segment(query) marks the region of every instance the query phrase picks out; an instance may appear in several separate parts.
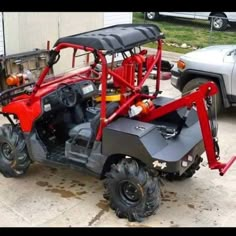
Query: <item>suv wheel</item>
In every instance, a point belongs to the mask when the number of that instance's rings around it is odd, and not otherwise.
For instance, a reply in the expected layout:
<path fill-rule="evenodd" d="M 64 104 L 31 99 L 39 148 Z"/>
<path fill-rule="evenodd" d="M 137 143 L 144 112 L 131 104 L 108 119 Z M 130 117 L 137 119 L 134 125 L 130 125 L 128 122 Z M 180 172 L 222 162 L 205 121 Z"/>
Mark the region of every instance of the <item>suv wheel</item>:
<path fill-rule="evenodd" d="M 195 78 L 187 82 L 187 83 L 184 87 L 182 91 L 182 95 L 184 95 L 188 94 L 191 90 L 195 89 L 201 85 L 210 81 L 209 79 L 203 78 Z M 214 115 L 215 111 L 218 115 L 222 109 L 222 100 L 220 92 L 220 90 L 218 87 L 219 92 L 215 95 L 211 98 L 213 98 L 212 103 L 212 109 Z"/>
<path fill-rule="evenodd" d="M 228 20 L 226 16 L 220 13 L 216 13 L 218 14 L 213 14 L 215 15 L 211 16 L 211 20 L 210 21 L 213 29 L 217 31 L 222 31 L 226 29 L 228 24 Z"/>
<path fill-rule="evenodd" d="M 106 178 L 104 183 L 105 191 L 104 198 L 110 201 L 110 207 L 115 210 L 116 214 L 119 218 L 128 218 L 129 221 L 142 221 L 146 217 L 152 215 L 157 208 L 159 207 L 160 203 L 160 192 L 159 179 L 150 175 L 148 171 L 144 167 L 140 165 L 134 160 L 123 159 L 117 165 L 113 164 L 109 173 L 106 174 Z"/>
<path fill-rule="evenodd" d="M 31 162 L 27 152 L 26 147 L 25 141 L 23 136 L 22 133 L 18 127 L 14 127 L 11 125 L 6 124 L 1 127 L 0 128 L 0 172 L 6 177 L 17 177 L 23 175 L 27 170 Z"/>
<path fill-rule="evenodd" d="M 145 19 L 152 20 L 154 20 L 158 18 L 158 12 L 145 12 Z"/>

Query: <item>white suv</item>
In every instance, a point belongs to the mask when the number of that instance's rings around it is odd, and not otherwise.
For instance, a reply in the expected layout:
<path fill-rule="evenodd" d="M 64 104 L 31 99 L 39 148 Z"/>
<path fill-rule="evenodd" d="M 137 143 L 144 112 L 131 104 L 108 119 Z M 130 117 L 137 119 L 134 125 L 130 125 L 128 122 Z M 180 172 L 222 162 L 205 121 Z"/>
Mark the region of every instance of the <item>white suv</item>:
<path fill-rule="evenodd" d="M 152 20 L 154 20 L 161 16 L 169 16 L 185 18 L 196 19 L 208 20 L 211 22 L 213 30 L 221 31 L 225 30 L 228 26 L 228 24 L 230 24 L 234 22 L 236 22 L 236 12 L 144 12 L 145 16 L 145 19 Z"/>
<path fill-rule="evenodd" d="M 218 114 L 221 110 L 221 108 L 225 108 L 236 105 L 236 45 L 215 45 L 193 51 L 185 54 L 180 57 L 177 63 L 171 70 L 172 75 L 171 80 L 171 84 L 176 88 L 181 91 L 183 95 L 196 88 L 200 85 L 209 81 L 214 81 L 218 87 L 219 93 L 215 97 L 213 105 L 213 108 Z"/>

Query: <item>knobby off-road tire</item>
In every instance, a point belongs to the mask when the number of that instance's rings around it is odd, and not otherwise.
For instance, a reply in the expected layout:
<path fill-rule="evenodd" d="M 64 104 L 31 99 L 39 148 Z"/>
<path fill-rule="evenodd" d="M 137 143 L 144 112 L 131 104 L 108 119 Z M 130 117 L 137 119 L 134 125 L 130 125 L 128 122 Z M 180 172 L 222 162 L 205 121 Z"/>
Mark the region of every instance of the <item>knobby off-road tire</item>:
<path fill-rule="evenodd" d="M 104 182 L 105 191 L 104 196 L 105 199 L 109 200 L 111 209 L 115 210 L 116 214 L 119 218 L 128 218 L 129 221 L 136 221 L 141 222 L 144 218 L 149 216 L 153 214 L 155 210 L 157 210 L 160 204 L 160 190 L 159 181 L 158 177 L 154 177 L 150 175 L 148 171 L 142 166 L 138 164 L 135 160 L 129 159 L 123 159 L 117 164 L 112 164 L 110 172 L 106 173 L 106 178 Z"/>
<path fill-rule="evenodd" d="M 1 127 L 0 128 L 0 172 L 6 177 L 17 177 L 23 175 L 27 170 L 31 162 L 27 152 L 25 141 L 23 137 L 22 133 L 18 127 L 14 127 L 11 125 L 6 124 Z"/>

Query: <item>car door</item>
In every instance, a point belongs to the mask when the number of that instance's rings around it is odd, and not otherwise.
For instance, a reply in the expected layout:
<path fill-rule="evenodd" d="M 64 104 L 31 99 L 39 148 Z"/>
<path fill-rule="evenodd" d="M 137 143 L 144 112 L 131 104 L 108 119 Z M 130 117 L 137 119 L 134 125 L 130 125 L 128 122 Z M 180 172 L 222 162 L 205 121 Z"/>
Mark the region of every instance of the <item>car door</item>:
<path fill-rule="evenodd" d="M 236 53 L 234 56 L 234 66 L 232 71 L 231 84 L 232 85 L 231 88 L 231 93 L 232 97 L 231 95 L 232 102 L 236 102 Z"/>
<path fill-rule="evenodd" d="M 194 19 L 194 12 L 159 12 L 159 15 L 171 16 L 185 18 L 189 18 Z"/>
<path fill-rule="evenodd" d="M 208 18 L 211 12 L 194 12 L 195 18 L 196 19 L 208 20 Z"/>

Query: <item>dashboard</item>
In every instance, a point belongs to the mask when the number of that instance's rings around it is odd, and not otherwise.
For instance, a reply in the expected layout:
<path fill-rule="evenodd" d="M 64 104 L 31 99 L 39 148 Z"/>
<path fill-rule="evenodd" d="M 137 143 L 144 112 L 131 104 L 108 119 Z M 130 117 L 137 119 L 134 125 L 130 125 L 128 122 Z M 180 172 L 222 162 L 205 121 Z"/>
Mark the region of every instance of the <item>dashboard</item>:
<path fill-rule="evenodd" d="M 97 95 L 98 91 L 95 85 L 92 81 L 88 80 L 83 80 L 85 81 L 80 81 L 76 83 L 72 84 L 64 85 L 70 87 L 71 91 L 71 95 L 72 96 L 76 95 L 77 103 L 81 102 L 93 97 L 93 96 Z M 63 89 L 63 85 L 59 84 L 57 90 L 54 91 L 47 95 L 42 98 L 42 104 L 44 113 L 45 112 L 56 111 L 62 109 L 66 107 L 66 105 L 61 102 L 58 91 L 61 90 L 62 95 L 64 93 Z M 65 99 L 69 97 L 70 95 L 70 94 L 65 94 Z"/>

